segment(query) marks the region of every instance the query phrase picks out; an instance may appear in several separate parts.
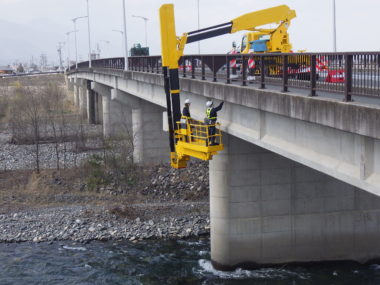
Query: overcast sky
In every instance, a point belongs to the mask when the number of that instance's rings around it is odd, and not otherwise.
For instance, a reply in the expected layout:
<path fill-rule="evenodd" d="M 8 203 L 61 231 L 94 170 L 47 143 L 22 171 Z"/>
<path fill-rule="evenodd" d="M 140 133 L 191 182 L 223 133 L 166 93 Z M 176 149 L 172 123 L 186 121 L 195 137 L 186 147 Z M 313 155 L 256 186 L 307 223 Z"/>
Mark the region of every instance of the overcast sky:
<path fill-rule="evenodd" d="M 72 18 L 86 15 L 86 0 L 0 0 L 0 37 L 1 41 L 0 50 L 0 64 L 11 63 L 16 60 L 29 61 L 32 56 L 35 60 L 42 53 L 47 54 L 49 62 L 58 62 L 57 46 L 59 41 L 67 41 L 66 32 L 73 30 Z M 294 50 L 321 51 L 332 51 L 332 0 L 200 0 L 200 26 L 205 27 L 226 22 L 245 13 L 284 4 L 297 11 L 297 17 L 293 20 L 289 31 Z M 337 20 L 337 43 L 338 51 L 380 51 L 379 17 L 380 5 L 380 0 L 336 0 Z M 152 55 L 160 54 L 160 42 L 158 12 L 159 7 L 164 3 L 173 3 L 175 7 L 176 26 L 177 34 L 197 29 L 197 0 L 127 0 L 127 25 L 128 45 L 145 42 L 144 23 L 142 19 L 131 17 L 137 15 L 149 18 L 148 25 L 148 44 Z M 93 51 L 99 46 L 103 57 L 122 56 L 122 35 L 111 30 L 116 29 L 122 30 L 122 0 L 90 0 L 90 20 Z M 224 53 L 230 50 L 232 41 L 241 42 L 241 32 L 201 42 L 201 53 Z M 86 19 L 79 19 L 78 24 L 78 50 L 79 58 L 85 60 L 88 52 L 87 39 L 87 23 Z M 197 53 L 197 42 L 186 46 L 185 54 Z M 74 59 L 74 39 L 73 34 L 70 39 L 69 47 L 72 59 Z M 64 58 L 67 58 L 67 46 L 64 46 Z"/>

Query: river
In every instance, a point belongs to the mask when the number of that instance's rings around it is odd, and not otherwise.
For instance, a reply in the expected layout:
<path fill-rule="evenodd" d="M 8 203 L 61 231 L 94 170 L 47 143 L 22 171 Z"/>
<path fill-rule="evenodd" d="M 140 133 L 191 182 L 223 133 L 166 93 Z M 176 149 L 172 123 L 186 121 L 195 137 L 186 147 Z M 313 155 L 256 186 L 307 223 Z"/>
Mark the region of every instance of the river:
<path fill-rule="evenodd" d="M 146 284 L 152 285 L 157 284 L 198 284 L 227 285 L 240 284 L 267 285 L 325 285 L 329 284 L 340 285 L 365 285 L 380 284 L 380 265 L 360 265 L 356 264 L 322 265 L 307 267 L 284 266 L 280 268 L 271 268 L 255 270 L 243 270 L 239 269 L 232 272 L 223 272 L 214 270 L 210 262 L 209 239 L 204 240 L 176 241 L 142 241 L 137 243 L 127 242 L 92 242 L 86 245 L 69 242 L 5 244 L 0 244 L 0 285 L 17 284 Z"/>

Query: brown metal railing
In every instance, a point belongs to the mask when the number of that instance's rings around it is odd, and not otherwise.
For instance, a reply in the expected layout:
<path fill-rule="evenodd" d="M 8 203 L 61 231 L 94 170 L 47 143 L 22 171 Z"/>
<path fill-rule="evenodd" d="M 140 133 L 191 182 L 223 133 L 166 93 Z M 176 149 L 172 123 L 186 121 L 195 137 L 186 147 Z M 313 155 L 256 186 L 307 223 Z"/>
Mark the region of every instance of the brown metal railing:
<path fill-rule="evenodd" d="M 299 53 L 277 54 L 237 54 L 187 55 L 182 57 L 179 61 L 180 76 L 185 78 L 223 82 L 227 84 L 238 84 L 244 86 L 250 86 L 264 89 L 279 86 L 283 92 L 291 91 L 296 92 L 297 88 L 309 90 L 309 96 L 316 96 L 318 91 L 322 92 L 342 94 L 345 101 L 352 101 L 352 95 L 380 97 L 380 52 L 364 52 L 362 53 Z M 161 56 L 142 56 L 140 57 L 129 57 L 129 70 L 134 71 L 162 74 Z M 124 69 L 124 59 L 120 58 L 97 59 L 92 61 L 92 68 Z M 88 69 L 88 62 L 82 62 L 77 65 L 79 69 Z M 75 66 L 71 66 L 71 71 L 75 71 Z"/>

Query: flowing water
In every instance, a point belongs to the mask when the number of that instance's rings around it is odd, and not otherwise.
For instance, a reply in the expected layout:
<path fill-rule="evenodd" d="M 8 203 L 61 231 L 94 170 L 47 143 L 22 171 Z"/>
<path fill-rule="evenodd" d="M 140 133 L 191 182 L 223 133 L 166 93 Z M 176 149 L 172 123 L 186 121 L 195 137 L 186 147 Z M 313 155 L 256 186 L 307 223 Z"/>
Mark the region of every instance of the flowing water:
<path fill-rule="evenodd" d="M 209 240 L 194 241 L 145 241 L 136 243 L 126 242 L 94 242 L 84 245 L 69 243 L 42 243 L 0 244 L 0 284 L 100 284 L 211 284 L 215 285 L 228 284 L 278 285 L 325 285 L 329 284 L 340 285 L 365 285 L 380 284 L 380 265 L 373 264 L 369 265 L 347 264 L 343 265 L 322 265 L 307 267 L 300 267 L 284 266 L 280 268 L 271 268 L 247 271 L 239 269 L 232 272 L 222 272 L 213 269 L 210 262 Z"/>

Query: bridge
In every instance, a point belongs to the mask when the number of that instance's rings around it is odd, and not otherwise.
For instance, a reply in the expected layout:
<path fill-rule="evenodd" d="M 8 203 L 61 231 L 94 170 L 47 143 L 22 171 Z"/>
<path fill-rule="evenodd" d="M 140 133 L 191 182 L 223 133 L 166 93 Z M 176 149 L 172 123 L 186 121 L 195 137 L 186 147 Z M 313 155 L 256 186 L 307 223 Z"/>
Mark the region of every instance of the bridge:
<path fill-rule="evenodd" d="M 205 102 L 210 99 L 216 102 L 225 101 L 225 106 L 218 116 L 222 127 L 225 150 L 216 156 L 209 162 L 210 182 L 211 255 L 215 268 L 227 270 L 240 266 L 249 267 L 287 263 L 350 260 L 363 262 L 380 258 L 380 139 L 380 53 L 327 53 L 323 54 L 305 53 L 306 54 L 254 55 L 255 66 L 252 71 L 248 67 L 249 55 L 192 55 L 181 58 L 181 97 L 191 99 L 191 116 L 201 121 L 205 116 Z M 164 131 L 166 102 L 160 57 L 129 57 L 129 70 L 124 70 L 123 58 L 93 60 L 91 69 L 86 61 L 67 71 L 69 89 L 73 90 L 75 103 L 91 123 L 102 123 L 105 137 L 117 134 L 124 126 L 132 130 L 134 143 L 134 162 L 141 164 L 169 162 L 168 134 Z M 235 57 L 241 64 L 240 71 L 232 70 L 229 62 Z M 309 62 L 305 69 L 294 72 L 294 62 Z M 339 71 L 341 78 L 330 80 Z M 326 67 L 321 67 L 321 61 L 328 62 Z"/>

